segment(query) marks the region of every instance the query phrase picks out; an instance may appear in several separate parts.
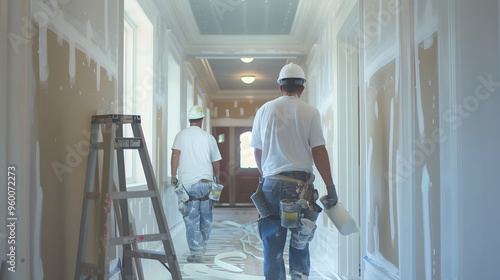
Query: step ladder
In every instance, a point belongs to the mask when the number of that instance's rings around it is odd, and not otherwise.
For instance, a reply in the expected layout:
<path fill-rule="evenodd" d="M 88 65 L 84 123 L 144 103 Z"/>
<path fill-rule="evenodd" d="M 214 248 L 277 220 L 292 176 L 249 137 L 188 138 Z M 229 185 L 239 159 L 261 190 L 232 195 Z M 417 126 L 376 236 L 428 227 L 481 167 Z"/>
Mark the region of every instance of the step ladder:
<path fill-rule="evenodd" d="M 81 221 L 75 279 L 96 279 L 100 280 L 109 279 L 121 271 L 121 279 L 142 279 L 140 263 L 140 259 L 151 259 L 160 261 L 170 273 L 173 280 L 182 279 L 181 273 L 164 213 L 141 126 L 141 120 L 139 115 L 96 115 L 91 118 L 91 135 L 83 207 Z M 135 235 L 129 216 L 128 199 L 150 198 L 155 213 L 159 234 Z M 125 149 L 134 149 L 138 151 L 147 183 L 147 191 L 127 191 L 125 171 L 124 154 Z M 97 239 L 91 241 L 97 250 L 97 264 L 87 262 L 87 254 L 91 209 L 94 209 L 94 214 Z M 155 251 L 137 250 L 137 242 L 151 242 L 162 241 L 164 252 Z M 97 158 L 99 149 L 103 152 L 102 168 L 102 172 L 96 177 Z M 123 137 L 124 125 L 131 125 L 134 137 Z M 122 245 L 121 258 L 110 258 L 116 251 L 116 245 Z M 118 174 L 118 190 L 116 186 L 113 174 L 117 168 Z M 109 268 L 113 260 L 115 268 Z M 117 228 L 118 234 L 111 234 Z M 102 134 L 102 142 L 97 141 Z M 102 177 L 99 185 L 98 178 Z M 135 266 L 131 262 L 135 259 Z"/>

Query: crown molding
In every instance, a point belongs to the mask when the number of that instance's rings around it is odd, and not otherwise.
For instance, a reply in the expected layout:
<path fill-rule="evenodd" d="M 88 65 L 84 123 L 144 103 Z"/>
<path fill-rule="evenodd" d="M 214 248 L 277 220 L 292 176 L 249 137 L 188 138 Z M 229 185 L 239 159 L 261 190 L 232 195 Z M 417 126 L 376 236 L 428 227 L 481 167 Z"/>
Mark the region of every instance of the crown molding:
<path fill-rule="evenodd" d="M 207 59 L 191 59 L 187 59 L 189 64 L 194 73 L 203 73 L 203 75 L 196 75 L 195 78 L 202 88 L 203 87 L 208 94 L 211 95 L 218 93 L 220 90 Z"/>

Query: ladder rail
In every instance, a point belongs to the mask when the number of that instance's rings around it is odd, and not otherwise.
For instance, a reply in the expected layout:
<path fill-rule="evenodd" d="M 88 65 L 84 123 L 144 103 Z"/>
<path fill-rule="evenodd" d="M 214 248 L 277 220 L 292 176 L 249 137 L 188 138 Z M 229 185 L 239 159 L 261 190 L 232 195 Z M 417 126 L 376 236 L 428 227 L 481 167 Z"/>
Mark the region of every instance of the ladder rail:
<path fill-rule="evenodd" d="M 173 280 L 182 279 L 182 273 L 179 266 L 173 245 L 163 208 L 160 202 L 160 197 L 153 170 L 146 143 L 143 143 L 143 147 L 138 150 L 140 155 L 141 160 L 146 178 L 148 189 L 157 193 L 156 199 L 151 199 L 156 216 L 157 223 L 159 228 L 159 231 L 167 234 L 168 238 L 163 241 L 164 249 L 167 256 L 169 267 Z M 132 123 L 132 128 L 134 136 L 144 139 L 142 128 L 138 123 Z"/>
<path fill-rule="evenodd" d="M 126 181 L 124 159 L 124 149 L 116 149 L 116 154 L 118 171 L 119 185 L 119 192 L 127 192 Z M 119 202 L 121 211 L 122 229 L 122 233 L 124 237 L 130 235 L 129 226 L 129 220 L 128 199 L 120 199 Z M 126 275 L 133 275 L 132 265 L 132 261 L 130 257 L 124 256 L 123 263 L 124 261 L 124 270 L 122 270 L 123 278 L 127 279 Z M 119 123 L 116 126 L 116 138 L 123 138 L 123 124 Z M 123 250 L 131 250 L 131 244 L 123 244 Z"/>
<path fill-rule="evenodd" d="M 85 199 L 85 196 L 84 196 L 82 208 L 82 212 L 80 230 L 79 236 L 80 240 L 78 247 L 77 260 L 77 264 L 75 274 L 75 280 L 79 272 L 82 269 L 80 265 L 81 263 L 85 263 L 86 259 L 87 250 L 88 232 L 90 220 L 91 205 L 92 201 Z M 98 139 L 99 125 L 93 123 L 91 130 L 91 134 L 87 167 L 87 171 L 88 177 L 86 182 L 84 191 L 84 195 L 91 192 L 95 181 L 95 173 L 97 158 L 97 143 Z"/>
<path fill-rule="evenodd" d="M 111 222 L 109 218 L 111 203 L 109 193 L 112 189 L 113 185 L 113 175 L 115 161 L 114 158 L 114 144 L 115 136 L 113 123 L 105 123 L 101 125 L 104 145 L 103 168 L 101 187 L 101 196 L 98 205 L 98 218 L 96 223 L 99 225 L 98 236 L 98 267 L 102 275 L 108 275 L 110 262 L 109 257 L 110 246 L 108 242 L 109 233 L 111 229 Z"/>

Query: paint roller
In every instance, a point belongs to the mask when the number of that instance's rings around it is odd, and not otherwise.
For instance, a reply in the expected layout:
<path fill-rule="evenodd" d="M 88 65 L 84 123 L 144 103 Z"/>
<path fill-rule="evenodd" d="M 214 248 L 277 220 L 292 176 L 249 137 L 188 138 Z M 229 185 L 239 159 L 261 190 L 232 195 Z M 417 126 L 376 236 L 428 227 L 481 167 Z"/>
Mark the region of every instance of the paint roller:
<path fill-rule="evenodd" d="M 331 220 L 338 230 L 342 235 L 348 235 L 353 233 L 358 232 L 357 226 L 354 220 L 344 207 L 340 201 L 333 206 L 331 202 L 329 197 L 325 195 L 319 199 L 325 208 L 325 212 L 330 220 Z"/>

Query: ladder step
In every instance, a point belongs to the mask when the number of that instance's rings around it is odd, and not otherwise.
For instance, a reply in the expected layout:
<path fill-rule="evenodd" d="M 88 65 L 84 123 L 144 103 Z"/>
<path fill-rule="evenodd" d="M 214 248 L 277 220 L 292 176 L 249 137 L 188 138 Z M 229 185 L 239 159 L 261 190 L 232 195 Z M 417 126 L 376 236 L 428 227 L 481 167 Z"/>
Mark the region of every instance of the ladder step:
<path fill-rule="evenodd" d="M 92 116 L 91 123 L 92 124 L 117 123 L 119 124 L 128 123 L 141 123 L 141 119 L 139 115 L 95 115 L 97 116 Z"/>
<path fill-rule="evenodd" d="M 150 259 L 157 260 L 163 262 L 167 262 L 167 257 L 165 253 L 165 252 L 156 251 L 144 250 L 123 250 L 124 256 L 138 258 Z"/>
<path fill-rule="evenodd" d="M 144 147 L 143 143 L 142 138 L 138 137 L 131 137 L 127 138 L 121 137 L 117 137 L 115 140 L 115 149 L 139 149 Z"/>
<path fill-rule="evenodd" d="M 154 234 L 142 235 L 134 236 L 114 237 L 110 238 L 110 242 L 109 240 L 110 245 L 116 245 L 129 244 L 143 242 L 159 241 L 168 240 L 169 238 L 168 234 L 166 233 L 161 233 L 159 234 Z"/>
<path fill-rule="evenodd" d="M 137 191 L 117 192 L 111 192 L 109 193 L 110 197 L 110 199 L 114 200 L 121 199 L 140 198 L 153 197 L 157 197 L 156 191 L 150 190 L 146 191 Z"/>

